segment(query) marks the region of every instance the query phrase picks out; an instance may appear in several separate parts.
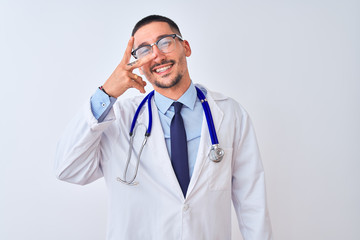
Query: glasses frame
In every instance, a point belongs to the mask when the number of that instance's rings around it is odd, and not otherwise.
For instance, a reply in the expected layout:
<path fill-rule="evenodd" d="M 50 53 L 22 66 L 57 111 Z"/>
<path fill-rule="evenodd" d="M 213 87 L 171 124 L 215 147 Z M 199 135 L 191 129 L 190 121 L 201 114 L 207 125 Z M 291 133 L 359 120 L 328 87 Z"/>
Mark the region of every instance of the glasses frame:
<path fill-rule="evenodd" d="M 135 49 L 131 52 L 131 54 L 135 59 L 139 59 L 136 56 L 136 51 L 143 47 L 147 47 L 149 46 L 152 50 L 152 48 L 155 44 L 158 48 L 158 42 L 167 37 L 172 37 L 174 40 L 176 37 L 180 40 L 183 41 L 182 37 L 177 34 L 168 34 L 170 35 L 165 35 L 163 36 L 154 43 L 153 44 L 143 45 Z"/>

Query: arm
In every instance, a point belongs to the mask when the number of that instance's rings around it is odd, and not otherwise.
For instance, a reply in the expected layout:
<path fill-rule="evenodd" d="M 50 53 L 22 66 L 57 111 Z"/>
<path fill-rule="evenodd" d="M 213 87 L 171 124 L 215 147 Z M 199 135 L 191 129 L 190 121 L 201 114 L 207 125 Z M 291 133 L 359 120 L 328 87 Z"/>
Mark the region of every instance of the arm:
<path fill-rule="evenodd" d="M 87 184 L 94 181 L 102 176 L 101 165 L 102 156 L 101 155 L 101 135 L 115 120 L 114 111 L 112 107 L 102 123 L 98 123 L 98 120 L 93 115 L 90 108 L 90 104 L 87 105 L 70 123 L 65 130 L 58 144 L 55 159 L 55 171 L 58 179 L 82 185 Z"/>
<path fill-rule="evenodd" d="M 145 93 L 144 87 L 146 84 L 141 77 L 131 72 L 136 68 L 138 68 L 154 58 L 154 55 L 149 55 L 131 64 L 128 64 L 131 56 L 131 50 L 135 39 L 131 37 L 122 60 L 108 79 L 103 86 L 109 96 L 105 96 L 101 93 L 97 92 L 91 99 L 91 107 L 88 103 L 84 110 L 79 113 L 71 122 L 65 131 L 58 144 L 55 161 L 55 168 L 56 176 L 61 180 L 83 185 L 94 181 L 102 176 L 101 163 L 102 159 L 101 138 L 104 132 L 115 120 L 115 115 L 112 105 L 118 97 L 124 93 L 128 88 L 137 88 L 140 92 Z"/>
<path fill-rule="evenodd" d="M 240 127 L 239 138 L 234 144 L 234 159 L 233 166 L 232 189 L 232 198 L 239 224 L 240 229 L 245 240 L 272 240 L 271 226 L 266 201 L 266 197 L 264 173 L 260 155 L 254 130 L 250 119 L 247 113 L 242 109 L 243 114 L 238 125 Z"/>

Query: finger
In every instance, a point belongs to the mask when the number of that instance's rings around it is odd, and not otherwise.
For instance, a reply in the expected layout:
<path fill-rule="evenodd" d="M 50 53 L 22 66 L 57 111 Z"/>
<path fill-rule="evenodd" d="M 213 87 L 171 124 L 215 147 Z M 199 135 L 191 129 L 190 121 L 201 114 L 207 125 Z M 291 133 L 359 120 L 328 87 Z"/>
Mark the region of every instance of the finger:
<path fill-rule="evenodd" d="M 131 78 L 131 82 L 130 85 L 133 89 L 134 88 L 138 89 L 141 93 L 145 93 L 145 88 L 143 87 L 147 84 L 143 81 L 139 79 L 142 78 L 138 76 L 136 80 L 133 78 Z"/>
<path fill-rule="evenodd" d="M 126 70 L 131 71 L 134 69 L 139 68 L 150 61 L 154 59 L 157 56 L 154 53 L 150 54 L 142 58 L 128 64 L 127 63 Z"/>
<path fill-rule="evenodd" d="M 129 63 L 128 62 L 127 66 L 131 66 L 131 67 L 137 63 L 139 61 L 137 60 L 134 61 Z"/>
<path fill-rule="evenodd" d="M 136 74 L 130 72 L 129 75 L 130 79 L 131 79 L 136 82 L 145 87 L 146 86 L 146 82 L 144 81 L 143 81 L 142 77 Z"/>
<path fill-rule="evenodd" d="M 121 63 L 125 64 L 129 62 L 131 57 L 131 54 L 134 42 L 134 38 L 133 36 L 129 39 L 127 47 L 122 60 Z"/>

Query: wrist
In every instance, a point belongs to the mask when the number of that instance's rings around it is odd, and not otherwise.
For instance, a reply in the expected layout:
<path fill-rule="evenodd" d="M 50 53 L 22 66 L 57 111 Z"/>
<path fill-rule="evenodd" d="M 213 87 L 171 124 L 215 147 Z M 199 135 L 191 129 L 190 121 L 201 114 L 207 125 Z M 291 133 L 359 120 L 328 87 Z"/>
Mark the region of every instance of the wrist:
<path fill-rule="evenodd" d="M 104 93 L 110 97 L 111 97 L 105 90 L 103 86 L 101 86 L 98 88 L 104 92 Z"/>

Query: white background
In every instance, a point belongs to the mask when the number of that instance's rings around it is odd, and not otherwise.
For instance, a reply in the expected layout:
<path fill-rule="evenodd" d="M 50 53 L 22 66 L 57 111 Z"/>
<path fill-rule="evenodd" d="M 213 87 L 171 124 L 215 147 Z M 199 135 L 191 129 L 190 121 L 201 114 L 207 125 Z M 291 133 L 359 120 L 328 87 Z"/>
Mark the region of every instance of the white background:
<path fill-rule="evenodd" d="M 60 1 L 38 0 L 28 1 L 0 0 L 0 111 L 1 144 L 0 157 L 0 240 L 55 240 L 104 239 L 106 230 L 107 195 L 103 179 L 87 186 L 78 186 L 55 180 L 52 168 L 57 140 L 65 126 L 96 89 L 106 80 L 121 59 L 134 24 L 143 17 L 154 13 L 168 16 L 177 22 L 185 39 L 190 42 L 193 52 L 188 61 L 192 80 L 237 99 L 249 111 L 255 125 L 266 175 L 268 201 L 275 240 L 359 239 L 360 233 L 360 136 L 360 2 L 353 0 L 233 1 L 94 1 L 66 0 Z M 233 231 L 234 239 L 241 239 L 235 220 Z M 127 94 L 138 94 L 134 89 Z"/>

